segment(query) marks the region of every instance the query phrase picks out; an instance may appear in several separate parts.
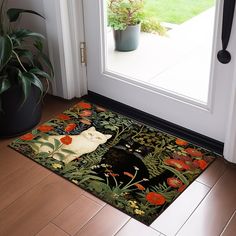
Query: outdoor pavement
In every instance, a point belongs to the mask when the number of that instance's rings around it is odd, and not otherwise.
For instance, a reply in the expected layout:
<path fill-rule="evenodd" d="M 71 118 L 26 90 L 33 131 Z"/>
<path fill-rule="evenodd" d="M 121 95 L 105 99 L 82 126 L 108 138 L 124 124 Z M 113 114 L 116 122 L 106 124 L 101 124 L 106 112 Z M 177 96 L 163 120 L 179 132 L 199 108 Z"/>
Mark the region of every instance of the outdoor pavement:
<path fill-rule="evenodd" d="M 108 46 L 107 51 L 107 67 L 109 71 L 114 72 L 118 74 L 149 85 L 189 98 L 207 105 L 208 92 L 210 75 L 210 67 L 212 48 L 213 30 L 215 9 L 214 7 L 181 24 L 168 31 L 167 36 L 159 36 L 155 34 L 141 33 L 139 48 L 131 52 L 119 52 L 114 50 L 114 42 L 111 29 L 107 32 L 107 37 Z"/>

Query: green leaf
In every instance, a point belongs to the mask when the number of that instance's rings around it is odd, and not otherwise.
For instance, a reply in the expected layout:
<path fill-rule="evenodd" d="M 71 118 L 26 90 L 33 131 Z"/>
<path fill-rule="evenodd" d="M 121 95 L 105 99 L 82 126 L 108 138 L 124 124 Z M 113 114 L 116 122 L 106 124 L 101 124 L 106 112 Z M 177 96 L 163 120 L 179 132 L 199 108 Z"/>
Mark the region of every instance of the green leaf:
<path fill-rule="evenodd" d="M 69 154 L 76 154 L 76 152 L 66 149 L 61 149 L 61 151 L 66 153 Z"/>
<path fill-rule="evenodd" d="M 54 138 L 55 150 L 57 150 L 61 144 L 59 140 L 55 139 Z"/>
<path fill-rule="evenodd" d="M 7 76 L 0 76 L 0 94 L 1 94 L 5 91 L 11 87 L 10 81 L 7 79 Z"/>
<path fill-rule="evenodd" d="M 52 149 L 53 151 L 54 149 L 54 145 L 48 142 L 45 142 L 41 144 L 41 148 L 42 146 L 46 146 Z"/>
<path fill-rule="evenodd" d="M 45 38 L 42 34 L 34 32 L 30 30 L 26 29 L 18 29 L 14 31 L 10 36 L 15 39 L 21 40 L 28 37 L 32 37 L 37 38 L 41 40 L 41 39 L 45 39 Z"/>
<path fill-rule="evenodd" d="M 24 13 L 28 13 L 40 16 L 41 17 L 44 19 L 45 19 L 42 15 L 34 11 L 30 10 L 22 9 L 14 8 L 10 8 L 9 10 L 8 8 L 7 14 L 10 22 L 14 22 L 17 21 L 20 15 L 20 14 Z"/>
<path fill-rule="evenodd" d="M 22 87 L 23 93 L 23 99 L 22 103 L 20 107 L 21 109 L 21 107 L 25 102 L 27 98 L 29 95 L 31 88 L 31 83 L 29 79 L 27 78 L 29 77 L 24 76 L 24 75 L 19 69 L 18 72 L 18 78 L 20 81 Z"/>
<path fill-rule="evenodd" d="M 7 35 L 5 36 L 0 36 L 0 71 L 1 71 L 11 58 L 13 50 L 13 47 L 12 42 L 9 36 Z"/>
<path fill-rule="evenodd" d="M 21 57 L 23 57 L 27 58 L 33 66 L 34 63 L 33 60 L 33 54 L 30 50 L 24 49 L 15 49 L 15 51 L 21 59 Z"/>
<path fill-rule="evenodd" d="M 40 96 L 39 101 L 41 100 L 43 93 L 43 87 L 42 83 L 39 78 L 35 75 L 31 73 L 27 72 L 20 72 L 20 78 L 22 82 L 22 85 L 24 93 L 24 103 L 27 98 L 29 94 L 31 88 L 31 84 L 34 84 L 38 89 L 39 87 L 40 92 Z"/>
<path fill-rule="evenodd" d="M 49 67 L 51 71 L 52 75 L 53 78 L 54 76 L 54 70 L 52 65 L 47 55 L 42 52 L 39 53 L 39 54 L 41 57 L 45 65 Z"/>
<path fill-rule="evenodd" d="M 160 166 L 170 171 L 176 175 L 185 185 L 189 185 L 189 182 L 181 172 L 171 167 L 163 165 L 164 166 Z"/>
<path fill-rule="evenodd" d="M 49 80 L 52 80 L 52 77 L 47 73 L 43 71 L 38 68 L 34 68 L 29 71 L 29 72 L 34 74 L 40 76 Z"/>

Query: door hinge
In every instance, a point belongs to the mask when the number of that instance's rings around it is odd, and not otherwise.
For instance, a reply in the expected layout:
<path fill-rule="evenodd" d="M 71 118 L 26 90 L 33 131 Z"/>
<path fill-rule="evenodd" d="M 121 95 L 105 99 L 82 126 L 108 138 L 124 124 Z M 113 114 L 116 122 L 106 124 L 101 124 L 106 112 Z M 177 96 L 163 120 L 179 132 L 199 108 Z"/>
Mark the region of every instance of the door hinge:
<path fill-rule="evenodd" d="M 80 42 L 80 56 L 81 64 L 86 65 L 87 65 L 87 59 L 86 56 L 87 58 L 86 53 L 86 43 L 84 42 Z"/>

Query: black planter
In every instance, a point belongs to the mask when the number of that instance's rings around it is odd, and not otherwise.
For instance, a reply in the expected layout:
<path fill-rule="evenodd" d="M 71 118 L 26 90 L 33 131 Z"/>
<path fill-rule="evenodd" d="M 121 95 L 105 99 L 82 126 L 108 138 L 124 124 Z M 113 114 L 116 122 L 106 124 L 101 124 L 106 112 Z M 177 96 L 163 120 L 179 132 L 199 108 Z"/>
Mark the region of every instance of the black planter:
<path fill-rule="evenodd" d="M 0 114 L 0 137 L 11 137 L 15 136 L 20 135 L 32 129 L 36 125 L 38 124 L 41 118 L 42 108 L 41 103 L 38 103 L 40 96 L 40 92 L 38 88 L 32 85 L 29 95 L 25 103 L 21 106 L 23 98 L 23 94 L 22 89 L 19 85 L 15 85 L 1 95 L 2 104 L 3 110 Z"/>
<path fill-rule="evenodd" d="M 115 50 L 120 51 L 131 51 L 136 50 L 139 44 L 139 40 L 141 27 L 141 24 L 137 24 L 137 25 L 128 26 L 125 30 L 113 30 L 114 37 L 115 41 Z"/>

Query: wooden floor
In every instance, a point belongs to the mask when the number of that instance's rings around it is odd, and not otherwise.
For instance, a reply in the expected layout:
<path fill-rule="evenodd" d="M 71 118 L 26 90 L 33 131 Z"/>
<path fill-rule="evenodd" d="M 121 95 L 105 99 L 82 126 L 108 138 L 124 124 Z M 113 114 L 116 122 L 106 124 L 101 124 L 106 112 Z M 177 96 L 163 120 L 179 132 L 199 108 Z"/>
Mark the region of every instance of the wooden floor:
<path fill-rule="evenodd" d="M 219 235 L 228 236 L 236 236 L 236 167 L 227 163 L 222 159 L 216 161 L 192 184 L 182 194 L 150 227 L 144 225 L 131 218 L 125 214 L 117 210 L 74 185 L 7 147 L 11 139 L 0 140 L 0 236 L 29 236 L 33 235 L 42 236 L 64 236 L 68 235 L 109 236 L 113 235 L 122 236 L 156 236 L 165 235 L 169 236 L 173 235 L 184 236 L 215 236 Z M 76 101 L 66 101 L 52 97 L 47 97 L 45 103 L 42 121 L 48 120 L 49 118 L 71 106 Z"/>

